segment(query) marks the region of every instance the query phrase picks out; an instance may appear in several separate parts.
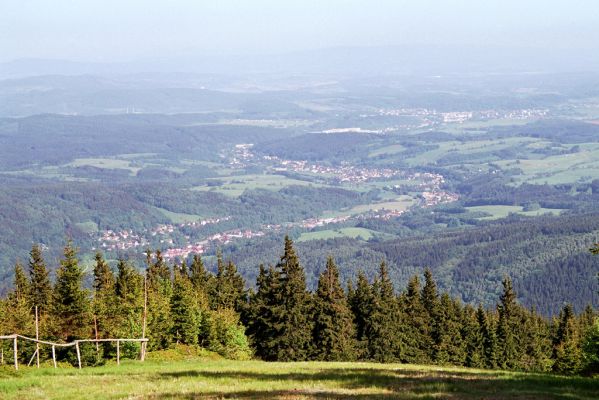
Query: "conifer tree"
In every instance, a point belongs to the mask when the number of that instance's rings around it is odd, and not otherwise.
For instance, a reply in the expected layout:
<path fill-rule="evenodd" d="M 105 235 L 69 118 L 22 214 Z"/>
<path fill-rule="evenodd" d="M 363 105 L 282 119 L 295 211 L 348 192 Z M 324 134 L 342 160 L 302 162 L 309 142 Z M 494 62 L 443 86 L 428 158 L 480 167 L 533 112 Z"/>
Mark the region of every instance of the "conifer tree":
<path fill-rule="evenodd" d="M 115 322 L 118 313 L 116 297 L 115 278 L 113 273 L 109 266 L 104 259 L 101 253 L 97 252 L 95 256 L 95 264 L 93 272 L 94 278 L 94 282 L 93 286 L 94 290 L 93 305 L 93 311 L 95 319 L 95 326 L 100 336 L 111 336 L 111 333 L 115 331 L 116 326 Z"/>
<path fill-rule="evenodd" d="M 138 337 L 141 335 L 143 322 L 142 320 L 143 316 L 142 314 L 144 297 L 144 277 L 139 274 L 131 265 L 121 258 L 117 265 L 117 275 L 115 284 L 117 300 L 117 310 L 118 318 L 115 324 L 117 328 L 119 336 L 132 337 Z"/>
<path fill-rule="evenodd" d="M 554 360 L 553 371 L 566 374 L 573 374 L 580 371 L 582 364 L 582 354 L 580 346 L 580 338 L 572 306 L 569 304 L 562 309 L 556 334 L 553 345 L 553 356 Z"/>
<path fill-rule="evenodd" d="M 28 292 L 29 283 L 21 265 L 17 262 L 14 268 L 15 273 L 14 284 L 14 290 L 8 296 L 6 302 L 7 312 L 3 319 L 3 324 L 0 330 L 4 334 L 11 334 L 16 333 L 25 335 L 33 333 L 34 319 L 31 313 L 30 299 Z"/>
<path fill-rule="evenodd" d="M 401 305 L 405 313 L 406 331 L 406 349 L 404 355 L 404 361 L 411 363 L 426 363 L 431 361 L 428 355 L 429 349 L 433 345 L 430 334 L 430 320 L 427 311 L 421 301 L 420 287 L 420 283 L 417 276 L 413 276 L 409 281 L 406 291 L 401 297 Z"/>
<path fill-rule="evenodd" d="M 353 317 L 343 290 L 339 281 L 339 272 L 332 257 L 328 257 L 326 269 L 320 276 L 314 300 L 315 316 L 313 339 L 316 359 L 327 361 L 353 361 L 356 357 L 356 341 L 353 323 Z"/>
<path fill-rule="evenodd" d="M 276 314 L 274 318 L 274 323 L 277 328 L 276 347 L 277 359 L 283 361 L 292 361 L 307 360 L 310 351 L 312 328 L 312 319 L 310 314 L 311 304 L 310 296 L 306 289 L 305 273 L 303 268 L 300 264 L 291 239 L 285 236 L 284 253 L 276 267 L 280 273 L 279 277 L 280 293 L 276 294 L 281 307 L 273 310 Z"/>
<path fill-rule="evenodd" d="M 421 302 L 427 313 L 426 320 L 426 325 L 427 329 L 424 330 L 426 344 L 424 346 L 428 359 L 431 360 L 434 358 L 434 347 L 435 337 L 439 336 L 436 330 L 437 329 L 439 306 L 439 297 L 436 283 L 430 269 L 426 267 L 424 274 L 424 279 L 425 279 L 421 294 Z"/>
<path fill-rule="evenodd" d="M 373 308 L 374 298 L 371 285 L 369 283 L 363 271 L 359 270 L 355 289 L 348 287 L 348 303 L 353 314 L 357 341 L 358 359 L 364 359 L 368 358 L 368 334 L 369 324 Z"/>
<path fill-rule="evenodd" d="M 260 264 L 259 271 L 256 283 L 256 292 L 251 296 L 246 318 L 247 322 L 247 333 L 253 344 L 257 356 L 265 360 L 273 361 L 277 359 L 277 352 L 279 329 L 279 323 L 276 319 L 280 313 L 282 307 L 282 303 L 280 297 L 280 272 L 272 266 L 267 270 Z"/>
<path fill-rule="evenodd" d="M 462 339 L 461 324 L 461 305 L 455 300 L 451 299 L 447 293 L 443 293 L 440 298 L 439 311 L 437 326 L 437 334 L 435 338 L 434 351 L 434 361 L 440 364 L 446 364 L 463 365 L 465 361 L 465 347 Z"/>
<path fill-rule="evenodd" d="M 484 341 L 483 331 L 480 326 L 479 321 L 479 313 L 482 314 L 482 318 L 484 319 L 484 311 L 481 306 L 476 310 L 468 305 L 464 309 L 462 323 L 462 337 L 464 338 L 465 346 L 465 360 L 464 365 L 473 368 L 485 368 Z"/>
<path fill-rule="evenodd" d="M 516 318 L 517 307 L 516 300 L 516 295 L 513 289 L 511 280 L 507 277 L 502 280 L 503 288 L 503 292 L 500 298 L 500 302 L 497 307 L 499 319 L 497 329 L 498 365 L 504 369 L 512 369 L 517 367 L 517 362 L 519 355 L 515 334 L 518 328 Z"/>
<path fill-rule="evenodd" d="M 77 252 L 71 241 L 68 241 L 64 249 L 64 259 L 60 261 L 61 266 L 57 272 L 57 277 L 56 284 L 54 288 L 53 313 L 57 324 L 57 334 L 64 340 L 87 337 L 91 331 L 89 321 L 89 301 L 87 291 L 82 286 L 84 273 L 79 264 L 77 257 Z"/>
<path fill-rule="evenodd" d="M 496 368 L 497 364 L 498 355 L 496 331 L 492 314 L 485 312 L 481 305 L 477 310 L 477 321 L 479 329 L 483 339 L 483 344 L 484 366 L 491 369 Z"/>
<path fill-rule="evenodd" d="M 31 250 L 29 264 L 30 285 L 31 305 L 34 306 L 38 306 L 40 312 L 48 311 L 52 297 L 52 287 L 49 279 L 49 275 L 42 254 L 42 248 L 38 245 L 34 245 Z"/>
<path fill-rule="evenodd" d="M 175 342 L 178 343 L 193 345 L 198 343 L 200 316 L 200 309 L 193 288 L 192 284 L 187 275 L 181 271 L 174 274 L 173 292 L 170 301 L 170 313 L 172 321 L 172 334 Z"/>
<path fill-rule="evenodd" d="M 543 318 L 538 314 L 534 308 L 528 311 L 521 309 L 520 316 L 520 329 L 519 333 L 521 354 L 519 362 L 519 368 L 529 371 L 540 372 L 550 371 L 551 365 L 552 346 L 549 326 Z"/>
<path fill-rule="evenodd" d="M 149 340 L 149 348 L 153 350 L 167 348 L 172 341 L 172 335 L 171 335 L 173 323 L 170 313 L 171 307 L 171 298 L 173 290 L 170 270 L 163 258 L 160 251 L 155 251 L 155 260 L 153 263 L 150 251 L 146 252 L 148 265 L 146 277 L 147 283 L 148 310 L 147 321 L 147 332 Z"/>
<path fill-rule="evenodd" d="M 235 264 L 231 261 L 224 263 L 220 254 L 217 260 L 217 274 L 215 278 L 215 283 L 212 288 L 212 294 L 210 297 L 213 309 L 230 308 L 240 312 L 242 307 L 244 306 L 246 294 L 245 289 L 245 283 L 242 277 L 237 271 Z"/>
<path fill-rule="evenodd" d="M 30 292 L 30 283 L 25 273 L 22 265 L 17 261 L 14 268 L 15 277 L 14 280 L 14 289 L 13 296 L 17 299 L 15 300 L 23 301 L 27 304 L 31 303 Z"/>
<path fill-rule="evenodd" d="M 402 359 L 405 351 L 405 338 L 401 337 L 404 335 L 398 300 L 394 293 L 394 289 L 388 274 L 386 263 L 383 261 L 380 266 L 379 271 L 379 276 L 372 286 L 373 296 L 373 303 L 372 310 L 367 328 L 369 358 L 379 362 L 390 362 Z"/>
<path fill-rule="evenodd" d="M 206 294 L 210 293 L 212 290 L 212 276 L 206 269 L 203 263 L 201 256 L 194 254 L 192 262 L 190 266 L 190 279 L 193 286 L 196 291 Z"/>

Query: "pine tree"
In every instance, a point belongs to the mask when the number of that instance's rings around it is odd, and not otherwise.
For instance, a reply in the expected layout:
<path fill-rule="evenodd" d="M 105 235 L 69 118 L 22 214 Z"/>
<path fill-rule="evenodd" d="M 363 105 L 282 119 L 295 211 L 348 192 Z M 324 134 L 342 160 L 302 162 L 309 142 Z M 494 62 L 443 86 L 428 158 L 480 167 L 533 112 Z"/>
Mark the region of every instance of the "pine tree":
<path fill-rule="evenodd" d="M 240 312 L 245 303 L 246 296 L 245 287 L 245 283 L 242 277 L 237 271 L 235 264 L 231 261 L 224 263 L 220 254 L 217 260 L 217 273 L 210 298 L 213 309 L 230 308 Z"/>
<path fill-rule="evenodd" d="M 519 368 L 527 371 L 544 372 L 551 369 L 552 342 L 551 341 L 549 324 L 533 309 L 527 311 L 522 309 L 520 313 L 520 332 L 519 337 L 521 342 L 519 346 L 523 350 L 520 357 Z"/>
<path fill-rule="evenodd" d="M 480 305 L 477 310 L 477 323 L 483 339 L 483 344 L 484 364 L 486 368 L 492 369 L 497 367 L 498 352 L 497 345 L 496 329 L 494 325 L 494 320 L 491 314 L 485 312 Z"/>
<path fill-rule="evenodd" d="M 404 333 L 403 329 L 405 326 L 402 322 L 398 300 L 394 293 L 394 289 L 388 274 L 386 263 L 382 262 L 379 269 L 379 276 L 372 286 L 373 296 L 373 305 L 367 328 L 369 358 L 378 362 L 390 362 L 403 359 L 405 350 L 405 338 L 402 337 Z"/>
<path fill-rule="evenodd" d="M 25 273 L 22 265 L 17 261 L 14 268 L 15 277 L 14 282 L 14 290 L 13 294 L 17 301 L 25 301 L 25 304 L 29 304 L 31 302 L 30 293 L 30 283 Z"/>
<path fill-rule="evenodd" d="M 315 317 L 313 338 L 316 359 L 327 361 L 353 361 L 356 357 L 356 345 L 355 332 L 353 324 L 353 317 L 339 280 L 339 272 L 331 256 L 327 260 L 326 269 L 320 276 L 314 301 Z"/>
<path fill-rule="evenodd" d="M 428 358 L 431 361 L 434 357 L 434 345 L 435 339 L 438 335 L 436 331 L 439 308 L 439 297 L 437 289 L 437 286 L 430 269 L 426 267 L 424 274 L 425 281 L 421 295 L 421 301 L 427 313 L 427 319 L 426 323 L 428 328 L 425 332 L 426 335 L 424 339 L 426 342 L 425 347 Z"/>
<path fill-rule="evenodd" d="M 57 335 L 64 340 L 87 337 L 90 333 L 89 314 L 89 303 L 88 294 L 82 287 L 84 273 L 79 265 L 77 258 L 77 252 L 71 241 L 68 241 L 64 249 L 64 259 L 60 262 L 62 266 L 58 269 L 56 284 L 54 289 L 53 312 L 57 325 Z"/>
<path fill-rule="evenodd" d="M 517 310 L 516 297 L 511 280 L 506 276 L 502 282 L 504 288 L 497 309 L 499 317 L 497 329 L 498 364 L 502 369 L 512 369 L 517 367 L 519 355 L 515 334 L 518 328 L 516 320 L 516 314 Z"/>
<path fill-rule="evenodd" d="M 566 374 L 574 374 L 580 371 L 582 364 L 582 355 L 580 337 L 572 306 L 569 304 L 562 309 L 556 334 L 553 345 L 553 356 L 554 360 L 553 371 Z"/>
<path fill-rule="evenodd" d="M 250 302 L 247 313 L 247 333 L 250 338 L 257 355 L 264 360 L 273 361 L 277 359 L 277 351 L 279 331 L 279 326 L 276 318 L 279 314 L 282 307 L 280 299 L 280 272 L 271 266 L 267 271 L 262 264 L 260 265 L 256 285 L 257 290 L 250 298 Z"/>
<path fill-rule="evenodd" d="M 406 337 L 406 349 L 403 361 L 411 363 L 426 363 L 431 361 L 428 355 L 429 350 L 432 344 L 430 333 L 430 321 L 428 313 L 421 300 L 420 287 L 420 283 L 417 276 L 413 276 L 409 281 L 406 291 L 401 297 L 401 305 L 405 313 L 406 319 L 405 318 L 407 332 Z"/>
<path fill-rule="evenodd" d="M 369 358 L 368 349 L 368 331 L 373 308 L 374 298 L 371 285 L 369 283 L 363 271 L 359 271 L 355 290 L 348 288 L 348 302 L 351 310 L 354 316 L 354 321 L 357 341 L 358 359 L 365 359 Z"/>
<path fill-rule="evenodd" d="M 475 368 L 481 368 L 485 367 L 484 341 L 483 330 L 482 330 L 479 322 L 481 318 L 484 320 L 484 311 L 481 306 L 476 310 L 468 305 L 464 309 L 462 323 L 462 334 L 465 344 L 465 351 L 466 353 L 464 366 Z"/>
<path fill-rule="evenodd" d="M 465 347 L 462 339 L 461 324 L 462 317 L 461 314 L 461 304 L 451 298 L 446 292 L 440 298 L 438 322 L 437 323 L 437 335 L 435 339 L 434 350 L 434 361 L 440 364 L 464 365 L 466 356 Z"/>
<path fill-rule="evenodd" d="M 42 248 L 38 245 L 34 245 L 31 250 L 29 263 L 30 285 L 31 302 L 32 306 L 38 306 L 40 312 L 47 311 L 50 305 L 52 297 L 52 287 L 49 279 L 49 275 L 42 255 Z"/>
<path fill-rule="evenodd" d="M 280 292 L 277 299 L 283 307 L 273 310 L 279 312 L 275 317 L 275 325 L 278 329 L 278 334 L 276 348 L 278 361 L 298 361 L 307 359 L 310 351 L 312 328 L 312 319 L 310 315 L 311 303 L 310 296 L 306 289 L 305 273 L 295 252 L 292 241 L 287 235 L 285 238 L 284 253 L 276 267 L 280 272 L 279 278 L 280 282 Z"/>
<path fill-rule="evenodd" d="M 117 300 L 117 322 L 115 322 L 119 336 L 128 337 L 140 337 L 142 332 L 142 327 L 143 323 L 142 318 L 142 314 L 144 297 L 144 277 L 139 274 L 131 265 L 122 259 L 119 259 L 117 266 L 117 276 L 115 285 Z"/>
<path fill-rule="evenodd" d="M 193 345 L 198 343 L 200 316 L 200 309 L 195 296 L 192 284 L 188 277 L 181 271 L 174 274 L 173 292 L 170 301 L 170 313 L 172 321 L 171 331 L 175 342 L 178 343 Z"/>
<path fill-rule="evenodd" d="M 116 330 L 116 326 L 115 322 L 117 313 L 117 304 L 116 297 L 115 278 L 113 273 L 101 254 L 98 252 L 95 256 L 95 264 L 93 273 L 94 277 L 94 282 L 93 286 L 94 290 L 93 305 L 93 310 L 95 318 L 95 326 L 98 332 L 99 336 L 113 336 L 110 334 Z"/>
<path fill-rule="evenodd" d="M 193 286 L 195 290 L 206 294 L 212 291 L 212 276 L 206 269 L 200 256 L 198 255 L 194 255 L 190 269 L 190 279 Z"/>
<path fill-rule="evenodd" d="M 14 268 L 15 273 L 14 284 L 14 290 L 9 294 L 6 302 L 7 312 L 4 317 L 4 321 L 0 331 L 4 334 L 11 334 L 16 333 L 26 335 L 33 333 L 34 321 L 31 312 L 30 300 L 28 291 L 29 283 L 21 265 L 17 262 Z"/>

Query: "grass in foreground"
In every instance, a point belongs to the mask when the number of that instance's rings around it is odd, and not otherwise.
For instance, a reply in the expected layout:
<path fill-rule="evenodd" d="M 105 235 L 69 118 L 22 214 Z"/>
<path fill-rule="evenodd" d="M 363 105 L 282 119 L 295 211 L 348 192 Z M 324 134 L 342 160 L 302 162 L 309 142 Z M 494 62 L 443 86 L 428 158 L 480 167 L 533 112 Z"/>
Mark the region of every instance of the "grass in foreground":
<path fill-rule="evenodd" d="M 410 365 L 362 363 L 269 363 L 254 361 L 196 360 L 164 361 L 128 361 L 119 366 L 114 365 L 80 370 L 73 369 L 25 368 L 17 372 L 7 367 L 0 368 L 0 398 L 5 399 L 155 399 L 379 399 L 599 399 L 599 379 L 490 371 Z"/>

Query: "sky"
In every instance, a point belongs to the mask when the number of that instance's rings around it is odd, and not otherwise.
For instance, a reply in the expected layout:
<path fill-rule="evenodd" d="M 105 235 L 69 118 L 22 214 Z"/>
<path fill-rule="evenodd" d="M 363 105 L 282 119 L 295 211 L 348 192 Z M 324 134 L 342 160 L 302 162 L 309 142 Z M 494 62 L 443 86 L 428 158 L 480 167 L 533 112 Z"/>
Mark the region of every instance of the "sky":
<path fill-rule="evenodd" d="M 124 62 L 162 57 L 175 57 L 198 53 L 217 55 L 272 54 L 336 47 L 404 46 L 409 45 L 534 47 L 549 50 L 556 48 L 575 48 L 585 52 L 597 51 L 599 47 L 599 1 L 589 0 L 554 1 L 550 0 L 369 0 L 363 1 L 341 0 L 72 0 L 0 0 L 0 62 L 23 58 L 66 59 L 76 61 Z"/>

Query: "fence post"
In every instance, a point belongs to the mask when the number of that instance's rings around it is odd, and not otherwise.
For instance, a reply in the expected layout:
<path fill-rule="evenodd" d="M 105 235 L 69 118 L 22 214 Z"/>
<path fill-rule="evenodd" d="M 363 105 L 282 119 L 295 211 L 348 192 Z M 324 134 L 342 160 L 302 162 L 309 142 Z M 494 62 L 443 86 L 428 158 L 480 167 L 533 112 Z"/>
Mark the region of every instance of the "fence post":
<path fill-rule="evenodd" d="M 18 348 L 17 341 L 17 337 L 15 334 L 14 339 L 14 344 L 13 348 L 14 352 L 14 360 L 15 370 L 18 370 Z"/>
<path fill-rule="evenodd" d="M 79 341 L 75 341 L 77 357 L 78 361 L 78 368 L 80 369 L 82 368 L 81 361 L 80 349 L 79 345 Z"/>
<path fill-rule="evenodd" d="M 35 306 L 35 320 L 36 336 L 36 340 L 39 340 L 39 325 L 38 310 L 38 306 Z M 40 368 L 40 358 L 39 351 L 40 349 L 39 342 L 36 342 L 36 360 L 37 368 Z"/>
<path fill-rule="evenodd" d="M 54 367 L 55 369 L 57 368 L 56 357 L 55 349 L 55 345 L 52 345 L 52 354 Z"/>
<path fill-rule="evenodd" d="M 120 365 L 120 340 L 117 339 L 117 365 Z"/>

